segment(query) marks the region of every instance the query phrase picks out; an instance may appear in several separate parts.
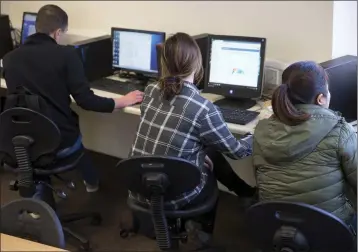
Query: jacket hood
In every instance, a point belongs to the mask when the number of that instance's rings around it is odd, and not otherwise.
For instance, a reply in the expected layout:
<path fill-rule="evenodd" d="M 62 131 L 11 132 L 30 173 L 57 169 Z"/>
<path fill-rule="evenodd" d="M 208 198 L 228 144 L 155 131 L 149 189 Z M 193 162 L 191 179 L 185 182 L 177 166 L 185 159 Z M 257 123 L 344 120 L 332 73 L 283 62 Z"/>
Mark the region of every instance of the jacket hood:
<path fill-rule="evenodd" d="M 297 105 L 297 108 L 301 111 L 311 114 L 311 118 L 307 121 L 297 126 L 289 126 L 284 124 L 273 117 L 260 121 L 255 130 L 254 138 L 256 143 L 256 147 L 259 148 L 261 153 L 266 160 L 273 164 L 285 162 L 292 162 L 303 157 L 312 152 L 321 141 L 337 124 L 342 119 L 339 115 L 331 110 L 315 105 Z"/>

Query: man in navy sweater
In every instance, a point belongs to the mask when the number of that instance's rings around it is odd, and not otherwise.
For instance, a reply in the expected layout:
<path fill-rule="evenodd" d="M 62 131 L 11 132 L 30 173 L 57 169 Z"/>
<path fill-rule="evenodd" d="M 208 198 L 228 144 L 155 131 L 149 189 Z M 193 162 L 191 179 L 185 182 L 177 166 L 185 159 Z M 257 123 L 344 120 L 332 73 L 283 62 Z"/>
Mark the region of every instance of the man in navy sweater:
<path fill-rule="evenodd" d="M 68 27 L 68 17 L 65 11 L 55 5 L 46 5 L 39 10 L 36 21 L 36 33 L 28 37 L 24 44 L 17 49 L 6 55 L 3 60 L 3 72 L 9 93 L 14 93 L 19 86 L 24 87 L 32 93 L 41 97 L 46 101 L 51 118 L 60 130 L 62 136 L 61 149 L 73 146 L 77 142 L 81 135 L 79 125 L 78 115 L 70 108 L 72 96 L 78 105 L 83 109 L 97 112 L 110 113 L 116 109 L 126 107 L 142 101 L 143 97 L 143 93 L 139 91 L 135 91 L 117 99 L 111 99 L 98 96 L 93 93 L 90 88 L 84 72 L 83 65 L 78 55 L 73 47 L 67 46 L 62 46 L 58 44 Z M 93 192 L 98 190 L 98 177 L 92 163 L 87 154 L 84 155 L 78 167 L 82 172 L 85 184 L 88 192 Z"/>

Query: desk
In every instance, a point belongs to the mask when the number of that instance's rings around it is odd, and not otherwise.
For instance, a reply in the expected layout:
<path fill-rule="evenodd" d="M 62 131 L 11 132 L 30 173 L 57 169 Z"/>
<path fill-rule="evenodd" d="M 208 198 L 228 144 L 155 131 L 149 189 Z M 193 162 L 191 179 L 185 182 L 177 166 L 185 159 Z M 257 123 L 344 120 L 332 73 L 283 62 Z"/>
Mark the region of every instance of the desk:
<path fill-rule="evenodd" d="M 139 122 L 139 118 L 140 112 L 139 105 L 125 108 L 110 114 L 96 113 L 82 110 L 73 102 L 72 107 L 80 116 L 80 124 L 84 145 L 89 149 L 101 153 L 120 158 L 127 158 L 134 139 Z M 246 125 L 238 125 L 229 123 L 228 126 L 232 133 L 236 135 L 242 135 L 248 132 L 253 132 L 256 125 L 259 120 L 270 116 L 272 112 L 267 109 L 262 109 L 264 103 L 259 103 L 250 110 L 261 111 L 260 115 L 253 121 Z M 242 160 L 237 161 L 229 159 L 228 160 L 242 179 L 252 185 L 256 185 L 252 164 L 252 158 L 249 157 Z M 116 98 L 121 97 L 121 95 L 94 89 L 93 90 L 96 95 L 111 98 Z M 223 98 L 218 95 L 204 93 L 202 96 L 213 102 Z M 1 88 L 6 89 L 6 84 L 4 79 L 0 79 Z M 226 188 L 220 185 L 220 188 L 226 191 Z M 109 78 L 115 79 L 118 77 L 110 77 Z"/>
<path fill-rule="evenodd" d="M 263 109 L 264 106 L 262 102 L 260 102 L 249 110 L 257 111 L 261 112 L 259 116 L 253 121 L 246 125 L 240 125 L 236 124 L 228 123 L 228 127 L 233 134 L 243 135 L 249 132 L 253 133 L 254 129 L 260 119 L 268 118 L 272 114 L 270 110 Z M 118 98 L 122 96 L 122 95 L 95 89 L 92 89 L 96 95 L 109 98 Z M 126 113 L 139 116 L 140 112 L 139 105 L 128 107 L 120 110 Z M 208 100 L 214 102 L 223 98 L 222 96 L 208 93 L 203 93 L 202 96 Z M 0 84 L 2 88 L 6 89 L 6 83 L 4 79 L 0 79 Z M 110 77 L 108 78 L 120 80 L 116 77 L 115 77 Z M 72 101 L 74 101 L 73 99 L 72 97 Z"/>
<path fill-rule="evenodd" d="M 72 107 L 80 116 L 80 121 L 81 131 L 83 135 L 83 141 L 86 148 L 101 153 L 120 158 L 127 158 L 134 139 L 139 121 L 140 110 L 139 105 L 125 108 L 117 111 L 111 114 L 105 114 L 86 111 L 83 110 L 73 103 Z M 236 160 L 227 159 L 232 166 L 237 174 L 248 183 L 252 186 L 256 184 L 251 156 L 241 160 Z M 246 125 L 227 124 L 232 133 L 236 135 L 241 135 L 249 132 L 253 132 L 258 121 L 261 119 L 269 117 L 272 113 L 262 102 L 250 109 L 260 111 L 260 115 L 253 121 Z M 122 96 L 120 95 L 99 90 L 93 89 L 94 93 L 100 96 L 111 98 L 117 98 Z M 221 99 L 221 96 L 203 93 L 202 96 L 213 102 Z M 4 79 L 0 79 L 1 88 L 6 89 L 6 84 Z M 227 191 L 226 188 L 219 184 L 220 189 Z M 109 78 L 115 79 L 118 77 L 110 77 Z"/>
<path fill-rule="evenodd" d="M 0 251 L 12 251 L 16 252 L 25 251 L 34 251 L 38 252 L 43 251 L 50 252 L 66 252 L 66 250 L 61 249 L 34 242 L 16 237 L 7 235 L 5 234 L 0 234 L 0 239 L 1 249 Z"/>

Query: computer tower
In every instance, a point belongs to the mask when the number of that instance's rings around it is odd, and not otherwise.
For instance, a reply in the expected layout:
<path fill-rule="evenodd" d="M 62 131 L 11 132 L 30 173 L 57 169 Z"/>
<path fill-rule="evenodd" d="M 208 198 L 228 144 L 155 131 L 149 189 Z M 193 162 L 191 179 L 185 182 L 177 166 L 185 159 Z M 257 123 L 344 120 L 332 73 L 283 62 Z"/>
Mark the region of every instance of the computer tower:
<path fill-rule="evenodd" d="M 112 43 L 110 34 L 104 36 L 98 37 L 76 42 L 70 45 L 75 47 L 83 63 L 85 72 L 87 79 L 91 82 L 108 76 L 113 75 L 112 60 Z"/>
<path fill-rule="evenodd" d="M 9 16 L 7 15 L 0 15 L 0 58 L 1 60 L 4 56 L 6 54 L 12 50 L 13 50 L 14 47 L 11 34 L 11 30 Z"/>
<path fill-rule="evenodd" d="M 327 61 L 320 64 L 326 71 L 329 77 L 329 89 L 331 94 L 330 109 L 341 112 L 347 121 L 347 122 L 351 122 L 357 120 L 357 56 L 348 55 Z"/>

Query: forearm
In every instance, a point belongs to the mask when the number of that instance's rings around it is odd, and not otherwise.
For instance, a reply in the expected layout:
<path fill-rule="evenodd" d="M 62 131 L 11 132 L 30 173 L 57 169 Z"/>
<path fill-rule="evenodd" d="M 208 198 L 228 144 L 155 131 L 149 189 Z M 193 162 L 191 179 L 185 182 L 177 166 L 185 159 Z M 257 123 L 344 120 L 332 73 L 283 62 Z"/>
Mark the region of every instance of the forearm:
<path fill-rule="evenodd" d="M 235 145 L 229 147 L 227 151 L 222 153 L 226 154 L 229 158 L 237 160 L 245 157 L 253 155 L 252 154 L 252 149 L 251 138 L 253 137 L 249 136 L 251 137 L 246 137 L 237 141 Z"/>
<path fill-rule="evenodd" d="M 126 99 L 123 97 L 115 99 L 114 100 L 115 106 L 114 104 L 115 109 L 121 109 L 127 106 L 128 106 Z"/>
<path fill-rule="evenodd" d="M 115 101 L 112 99 L 98 96 L 92 93 L 91 95 L 90 93 L 85 95 L 75 96 L 74 98 L 76 102 L 82 109 L 90 111 L 105 113 L 112 113 L 115 108 Z"/>

